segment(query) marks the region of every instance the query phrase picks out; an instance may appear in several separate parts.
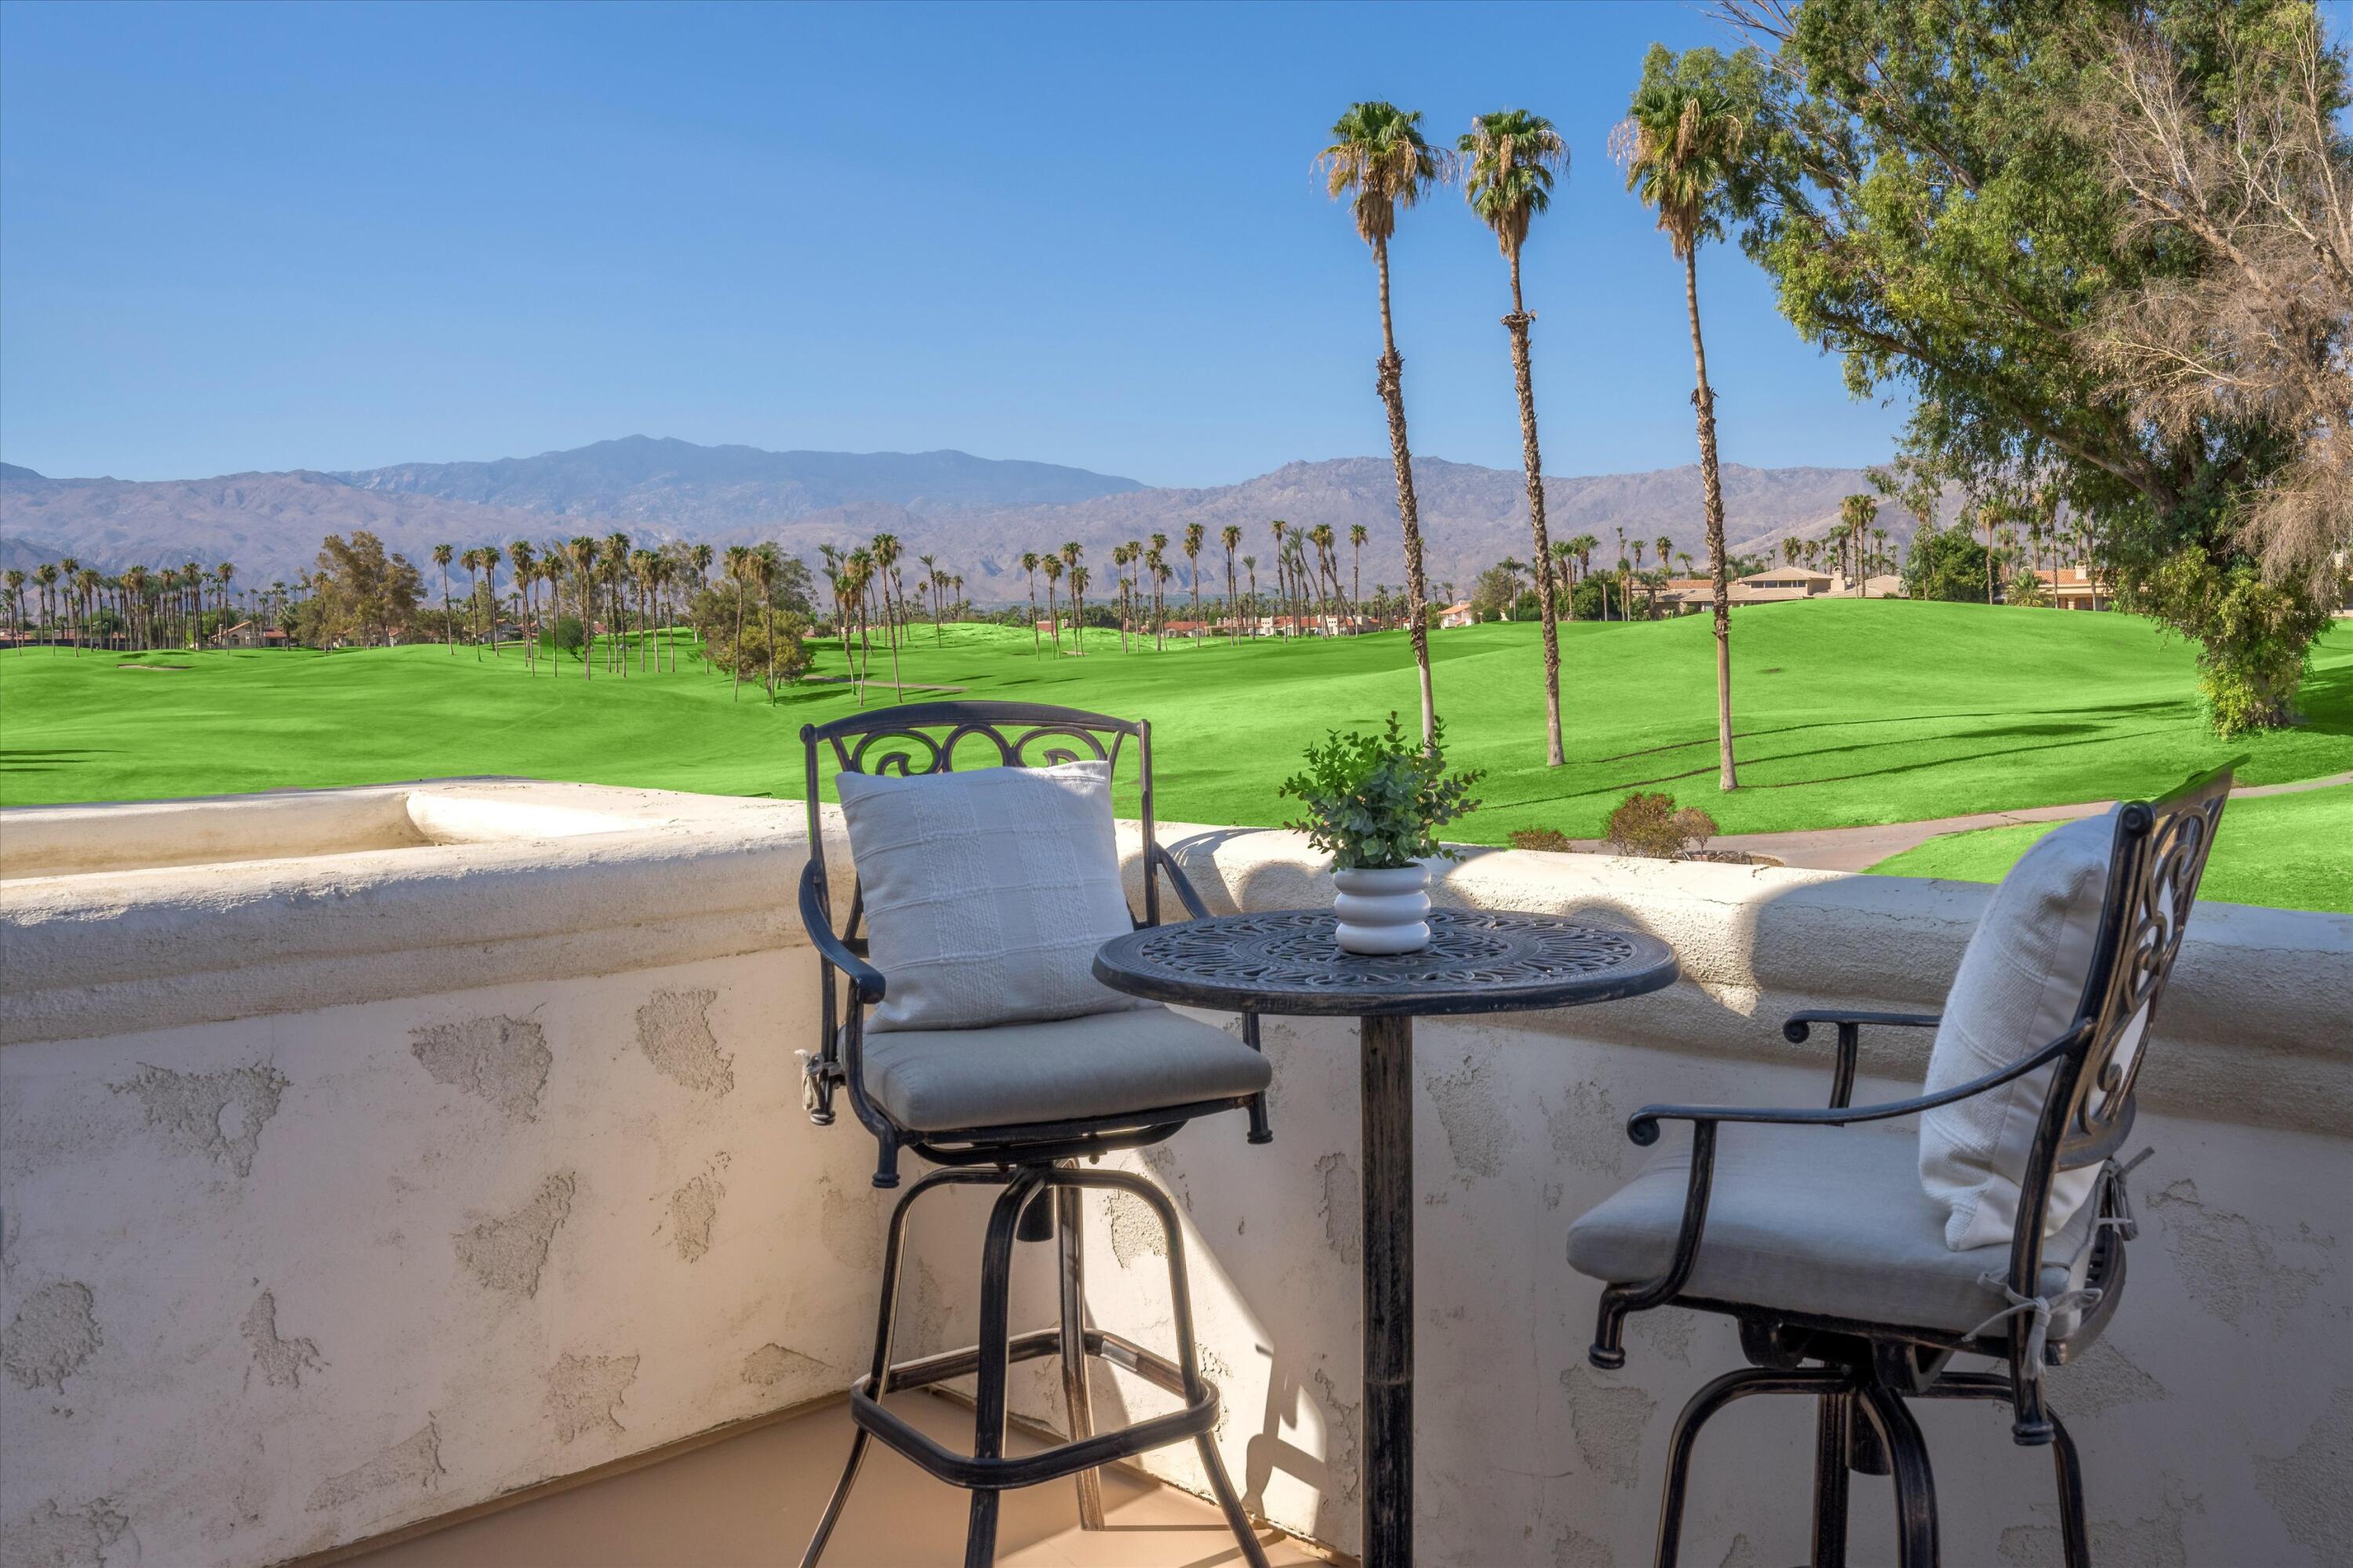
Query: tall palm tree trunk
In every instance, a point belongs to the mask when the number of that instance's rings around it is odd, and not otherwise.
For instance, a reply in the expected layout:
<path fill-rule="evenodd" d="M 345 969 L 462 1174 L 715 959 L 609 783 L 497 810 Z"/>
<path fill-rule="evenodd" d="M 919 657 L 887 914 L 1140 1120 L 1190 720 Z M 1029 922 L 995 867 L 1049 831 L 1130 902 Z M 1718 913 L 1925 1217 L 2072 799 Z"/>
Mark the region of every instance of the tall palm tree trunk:
<path fill-rule="evenodd" d="M 1529 315 L 1522 303 L 1520 264 L 1515 251 L 1511 261 L 1514 310 L 1503 322 L 1509 331 L 1522 430 L 1525 480 L 1540 611 L 1546 725 L 1546 766 L 1558 767 L 1565 763 L 1559 692 L 1559 654 L 1554 588 L 1537 428 L 1533 397 Z"/>
<path fill-rule="evenodd" d="M 1377 388 L 1385 405 L 1397 484 L 1405 556 L 1410 636 L 1419 675 L 1422 735 L 1426 747 L 1435 739 L 1436 713 L 1427 630 L 1427 600 L 1419 520 L 1401 387 L 1402 361 L 1395 344 L 1390 294 L 1390 270 L 1385 239 L 1375 245 L 1384 353 L 1377 367 Z"/>
<path fill-rule="evenodd" d="M 1732 724 L 1728 598 L 1723 507 L 1712 391 L 1708 380 L 1696 290 L 1695 246 L 1685 251 L 1686 301 L 1695 366 L 1695 387 L 1692 399 L 1695 411 L 1701 456 L 1705 536 L 1710 558 L 1719 725 L 1719 788 L 1727 791 L 1737 789 Z"/>

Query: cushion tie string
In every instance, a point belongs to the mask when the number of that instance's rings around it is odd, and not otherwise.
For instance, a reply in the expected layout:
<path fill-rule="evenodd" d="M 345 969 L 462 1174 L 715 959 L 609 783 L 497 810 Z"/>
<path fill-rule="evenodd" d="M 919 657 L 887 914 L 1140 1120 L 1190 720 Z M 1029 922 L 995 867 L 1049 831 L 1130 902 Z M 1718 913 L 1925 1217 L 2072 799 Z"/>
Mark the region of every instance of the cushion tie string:
<path fill-rule="evenodd" d="M 1979 1284 L 2000 1292 L 2010 1304 L 1969 1330 L 1969 1338 L 1978 1338 L 2003 1321 L 2022 1313 L 2031 1315 L 2024 1361 L 2025 1378 L 2031 1382 L 2041 1378 L 2051 1321 L 2055 1313 L 2086 1311 L 2099 1302 L 2105 1293 L 2097 1287 L 2081 1287 L 2063 1292 L 2054 1297 L 2025 1296 L 2011 1289 L 2004 1277 L 1990 1271 L 1979 1276 Z"/>
<path fill-rule="evenodd" d="M 2102 1165 L 2100 1213 L 2094 1226 L 2115 1228 L 2126 1242 L 2135 1239 L 2137 1233 L 2137 1221 L 2131 1205 L 2127 1180 L 2129 1174 L 2154 1153 L 2153 1146 L 2145 1148 L 2128 1161 L 2121 1164 L 2112 1158 Z"/>

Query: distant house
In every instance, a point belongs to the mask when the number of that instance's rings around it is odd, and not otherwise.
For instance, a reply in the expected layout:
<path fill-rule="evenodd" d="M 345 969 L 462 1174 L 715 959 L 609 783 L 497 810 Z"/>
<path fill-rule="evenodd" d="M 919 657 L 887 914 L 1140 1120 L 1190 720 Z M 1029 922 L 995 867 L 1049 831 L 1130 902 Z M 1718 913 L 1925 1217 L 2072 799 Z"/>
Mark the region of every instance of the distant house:
<path fill-rule="evenodd" d="M 1445 607 L 1438 611 L 1438 625 L 1442 628 L 1451 628 L 1467 626 L 1475 623 L 1475 615 L 1468 600 L 1463 600 Z"/>
<path fill-rule="evenodd" d="M 2035 568 L 2013 575 L 2033 577 L 2042 581 L 2050 589 L 2052 603 L 2057 608 L 2072 609 L 2105 609 L 2113 608 L 2111 586 L 2078 567 L 2062 567 L 2057 569 Z"/>
<path fill-rule="evenodd" d="M 1729 584 L 1728 598 L 1733 604 L 1776 602 L 1810 598 L 1830 593 L 1839 585 L 1839 580 L 1829 574 L 1801 567 L 1784 566 L 1745 576 Z"/>

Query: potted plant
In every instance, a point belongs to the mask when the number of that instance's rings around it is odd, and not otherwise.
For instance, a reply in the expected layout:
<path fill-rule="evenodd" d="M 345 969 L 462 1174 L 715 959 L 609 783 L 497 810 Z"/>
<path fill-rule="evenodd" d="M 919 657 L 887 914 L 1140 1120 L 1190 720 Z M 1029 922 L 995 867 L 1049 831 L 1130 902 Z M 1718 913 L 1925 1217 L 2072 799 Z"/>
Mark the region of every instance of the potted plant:
<path fill-rule="evenodd" d="M 1338 946 L 1346 952 L 1377 955 L 1413 952 L 1429 945 L 1428 859 L 1457 857 L 1434 838 L 1434 830 L 1477 809 L 1470 789 L 1482 775 L 1477 770 L 1449 773 L 1442 752 L 1442 726 L 1436 726 L 1427 747 L 1408 738 L 1392 711 L 1384 733 L 1330 732 L 1325 741 L 1307 748 L 1303 770 L 1283 782 L 1281 792 L 1303 802 L 1303 820 L 1287 823 L 1333 857 Z"/>

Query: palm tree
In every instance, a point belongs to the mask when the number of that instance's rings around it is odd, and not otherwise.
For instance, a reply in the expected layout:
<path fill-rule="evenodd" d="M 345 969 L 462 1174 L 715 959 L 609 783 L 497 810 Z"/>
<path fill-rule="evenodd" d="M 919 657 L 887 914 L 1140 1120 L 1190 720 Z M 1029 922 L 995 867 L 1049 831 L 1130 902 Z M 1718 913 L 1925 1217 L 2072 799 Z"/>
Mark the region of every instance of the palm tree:
<path fill-rule="evenodd" d="M 536 629 L 534 625 L 532 586 L 535 580 L 536 557 L 533 548 L 527 540 L 511 541 L 506 554 L 512 567 L 520 603 L 521 630 L 525 645 L 527 673 L 535 676 Z"/>
<path fill-rule="evenodd" d="M 726 579 L 735 587 L 733 643 L 731 652 L 733 680 L 731 700 L 739 702 L 743 663 L 741 641 L 744 606 L 749 588 L 751 550 L 745 546 L 730 546 L 725 548 L 723 569 Z"/>
<path fill-rule="evenodd" d="M 1248 575 L 1248 587 L 1251 608 L 1250 624 L 1252 640 L 1258 636 L 1258 620 L 1257 609 L 1258 591 L 1256 587 L 1255 573 L 1257 559 L 1256 556 L 1244 556 L 1240 561 Z"/>
<path fill-rule="evenodd" d="M 1278 616 L 1282 620 L 1278 624 L 1278 634 L 1283 631 L 1282 622 L 1288 622 L 1289 632 L 1295 632 L 1297 629 L 1292 611 L 1286 535 L 1291 525 L 1285 519 L 1271 520 L 1270 528 L 1274 539 L 1274 551 L 1271 561 L 1277 575 Z"/>
<path fill-rule="evenodd" d="M 1188 561 L 1188 576 L 1193 612 L 1193 634 L 1198 651 L 1202 644 L 1203 626 L 1201 620 L 1198 581 L 1198 558 L 1205 542 L 1205 526 L 1196 521 L 1187 524 L 1181 536 L 1181 547 Z"/>
<path fill-rule="evenodd" d="M 1047 592 L 1050 635 L 1056 645 L 1058 655 L 1060 651 L 1059 617 L 1055 600 L 1056 588 L 1065 568 L 1060 554 L 1046 554 L 1040 561 L 1047 581 Z"/>
<path fill-rule="evenodd" d="M 1363 524 L 1354 524 L 1349 526 L 1349 539 L 1352 548 L 1352 567 L 1350 620 L 1353 635 L 1356 620 L 1361 610 L 1362 602 L 1361 583 L 1361 550 L 1368 536 L 1367 529 Z"/>
<path fill-rule="evenodd" d="M 773 588 L 783 564 L 776 547 L 773 543 L 763 542 L 747 552 L 745 565 L 748 584 L 758 596 L 762 612 L 767 666 L 765 683 L 771 705 L 775 701 L 776 647 Z M 894 651 L 894 683 L 896 679 L 896 662 Z"/>
<path fill-rule="evenodd" d="M 1029 588 L 1032 609 L 1033 652 L 1041 651 L 1036 623 L 1038 604 L 1037 600 L 1036 574 L 1039 562 L 1039 556 L 1034 552 L 1025 552 L 1019 558 L 1019 564 L 1029 579 Z"/>
<path fill-rule="evenodd" d="M 59 577 L 59 567 L 56 563 L 43 562 L 34 569 L 33 577 L 38 590 L 40 602 L 40 625 L 54 654 L 55 650 L 54 610 L 55 587 Z"/>
<path fill-rule="evenodd" d="M 594 537 L 583 535 L 571 538 L 563 546 L 563 556 L 572 574 L 580 597 L 584 641 L 582 653 L 584 682 L 590 679 L 591 654 L 594 643 L 594 588 L 599 546 Z"/>
<path fill-rule="evenodd" d="M 1559 655 L 1537 427 L 1533 397 L 1529 330 L 1534 318 L 1523 302 L 1521 252 L 1534 217 L 1546 211 L 1556 173 L 1567 168 L 1569 149 L 1547 119 L 1516 109 L 1477 116 L 1457 144 L 1463 166 L 1466 197 L 1474 211 L 1494 234 L 1510 270 L 1512 311 L 1502 319 L 1509 334 L 1519 409 L 1544 655 L 1547 767 L 1565 761 L 1559 705 Z"/>
<path fill-rule="evenodd" d="M 1145 558 L 1147 567 L 1153 577 L 1154 626 L 1156 650 L 1165 646 L 1165 616 L 1163 603 L 1163 590 L 1169 574 L 1165 565 L 1165 553 L 1169 541 L 1166 534 L 1155 532 L 1149 536 L 1150 546 Z"/>
<path fill-rule="evenodd" d="M 4 578 L 7 594 L 12 648 L 21 648 L 23 644 L 25 615 L 24 589 L 28 578 L 26 572 L 20 568 L 6 568 Z"/>
<path fill-rule="evenodd" d="M 1064 543 L 1059 553 L 1071 584 L 1074 617 L 1073 625 L 1074 642 L 1077 652 L 1083 655 L 1083 604 L 1081 596 L 1082 581 L 1080 576 L 1080 567 L 1082 546 L 1076 540 Z"/>
<path fill-rule="evenodd" d="M 1711 567 L 1717 676 L 1720 789 L 1736 789 L 1731 708 L 1728 596 L 1725 553 L 1723 504 L 1713 394 L 1708 380 L 1696 289 L 1695 255 L 1699 243 L 1722 232 L 1714 211 L 1735 171 L 1746 122 L 1727 95 L 1710 84 L 1677 80 L 1658 69 L 1664 52 L 1654 46 L 1642 83 L 1632 99 L 1628 118 L 1612 136 L 1612 148 L 1627 168 L 1628 186 L 1657 212 L 1658 227 L 1668 234 L 1673 252 L 1684 266 L 1687 312 L 1695 368 L 1694 405 L 1701 457 L 1704 524 Z"/>
<path fill-rule="evenodd" d="M 445 636 L 450 655 L 454 658 L 454 628 L 448 588 L 448 567 L 455 555 L 454 546 L 444 543 L 432 546 L 431 558 L 439 569 L 442 581 L 445 620 Z"/>
<path fill-rule="evenodd" d="M 1236 600 L 1235 553 L 1240 543 L 1242 533 L 1239 525 L 1229 524 L 1221 527 L 1219 537 L 1225 557 L 1226 602 L 1229 623 L 1229 644 L 1239 639 L 1240 611 Z"/>
<path fill-rule="evenodd" d="M 1404 544 L 1411 639 L 1420 685 L 1422 735 L 1425 745 L 1434 744 L 1437 720 L 1427 638 L 1426 598 L 1418 513 L 1401 386 L 1402 362 L 1396 346 L 1391 312 L 1388 249 L 1398 210 L 1410 206 L 1447 173 L 1448 155 L 1428 145 L 1418 128 L 1420 116 L 1383 101 L 1356 102 L 1333 126 L 1333 141 L 1318 160 L 1326 174 L 1329 196 L 1350 197 L 1356 231 L 1372 250 L 1377 271 L 1383 353 L 1377 365 L 1377 388 L 1386 406 Z"/>
<path fill-rule="evenodd" d="M 1866 532 L 1875 517 L 1878 507 L 1878 500 L 1866 493 L 1843 496 L 1841 504 L 1841 523 L 1843 543 L 1852 548 L 1852 557 L 1857 578 L 1864 584 L 1863 596 L 1867 596 L 1867 570 L 1862 560 L 1863 543 Z"/>

